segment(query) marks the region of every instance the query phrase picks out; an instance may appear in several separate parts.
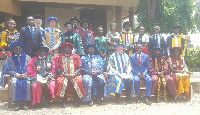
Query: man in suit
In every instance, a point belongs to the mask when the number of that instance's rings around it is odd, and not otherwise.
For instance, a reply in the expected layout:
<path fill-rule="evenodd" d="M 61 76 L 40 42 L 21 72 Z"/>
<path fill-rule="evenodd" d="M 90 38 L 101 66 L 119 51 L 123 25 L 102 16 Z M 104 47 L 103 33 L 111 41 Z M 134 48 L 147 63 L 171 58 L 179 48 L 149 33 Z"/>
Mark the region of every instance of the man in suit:
<path fill-rule="evenodd" d="M 32 55 L 32 50 L 34 46 L 36 46 L 40 44 L 42 39 L 40 31 L 40 29 L 35 27 L 34 24 L 34 18 L 32 16 L 28 16 L 30 17 L 27 17 L 27 22 L 28 26 L 21 28 L 20 32 L 20 36 L 19 37 L 21 42 L 25 44 L 24 45 L 25 53 L 31 57 L 35 56 L 34 55 L 33 53 Z"/>
<path fill-rule="evenodd" d="M 163 49 L 165 51 L 163 53 L 166 58 L 167 56 L 167 49 L 166 42 L 164 38 L 164 37 L 159 34 L 160 30 L 160 27 L 159 26 L 155 26 L 154 29 L 154 34 L 153 35 L 149 37 L 149 46 L 148 44 L 149 54 L 150 56 L 154 55 L 153 52 L 153 48 L 155 47 L 159 47 Z"/>
<path fill-rule="evenodd" d="M 130 56 L 130 60 L 132 67 L 132 72 L 134 80 L 135 88 L 135 90 L 137 94 L 137 103 L 140 103 L 141 102 L 140 85 L 140 80 L 143 79 L 146 83 L 146 89 L 144 101 L 147 105 L 151 105 L 151 103 L 149 101 L 149 97 L 151 97 L 152 80 L 150 76 L 148 75 L 149 67 L 150 67 L 148 55 L 147 55 L 143 53 L 142 52 L 143 46 L 141 44 L 137 44 L 135 48 L 136 48 L 136 53 L 135 53 Z"/>

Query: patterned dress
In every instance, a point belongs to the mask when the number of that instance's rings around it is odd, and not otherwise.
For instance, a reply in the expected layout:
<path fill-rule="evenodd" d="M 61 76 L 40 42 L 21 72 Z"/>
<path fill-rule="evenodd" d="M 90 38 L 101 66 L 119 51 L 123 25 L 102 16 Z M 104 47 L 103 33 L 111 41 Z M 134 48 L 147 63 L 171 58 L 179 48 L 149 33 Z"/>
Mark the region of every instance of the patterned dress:
<path fill-rule="evenodd" d="M 80 28 L 77 32 L 81 37 L 83 43 L 83 47 L 84 49 L 86 45 L 94 44 L 94 32 L 90 30 L 85 30 L 82 28 Z"/>
<path fill-rule="evenodd" d="M 106 52 L 107 52 L 108 46 L 106 37 L 102 36 L 103 37 L 97 37 L 99 36 L 95 37 L 95 44 L 99 52 L 103 54 Z M 106 67 L 107 65 L 106 60 L 106 56 L 103 60 L 103 66 Z"/>

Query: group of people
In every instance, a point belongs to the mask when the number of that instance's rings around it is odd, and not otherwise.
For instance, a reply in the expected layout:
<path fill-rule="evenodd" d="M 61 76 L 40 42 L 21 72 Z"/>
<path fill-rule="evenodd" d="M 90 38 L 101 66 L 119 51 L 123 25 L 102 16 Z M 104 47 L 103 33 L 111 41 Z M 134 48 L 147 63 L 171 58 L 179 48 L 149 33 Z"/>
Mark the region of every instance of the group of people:
<path fill-rule="evenodd" d="M 101 104 L 103 98 L 110 98 L 110 95 L 115 95 L 117 104 L 120 102 L 120 94 L 125 91 L 126 95 L 126 102 L 129 103 L 135 92 L 137 96 L 137 103 L 143 102 L 150 106 L 151 103 L 149 99 L 153 94 L 158 102 L 162 90 L 164 91 L 165 101 L 169 100 L 176 101 L 177 96 L 182 95 L 186 95 L 186 101 L 190 101 L 191 95 L 190 77 L 183 57 L 186 50 L 184 46 L 187 41 L 188 44 L 191 40 L 185 40 L 183 36 L 178 34 L 182 26 L 173 26 L 173 31 L 174 33 L 165 40 L 159 33 L 160 29 L 160 26 L 154 26 L 155 34 L 149 37 L 148 35 L 144 33 L 145 29 L 142 25 L 139 29 L 139 34 L 135 35 L 131 30 L 129 22 L 123 22 L 124 31 L 120 34 L 116 32 L 117 24 L 113 22 L 110 25 L 110 30 L 105 37 L 104 34 L 103 27 L 99 26 L 96 34 L 91 30 L 89 21 L 84 19 L 80 21 L 77 17 L 73 17 L 67 22 L 64 25 L 66 29 L 62 35 L 61 31 L 55 27 L 59 20 L 55 17 L 49 17 L 47 21 L 50 27 L 44 29 L 41 27 L 42 21 L 40 17 L 35 17 L 29 16 L 27 19 L 27 26 L 22 28 L 19 33 L 15 28 L 17 23 L 11 18 L 8 22 L 8 28 L 6 31 L 2 32 L 0 45 L 3 53 L 6 57 L 6 63 L 2 71 L 1 86 L 4 87 L 8 80 L 3 76 L 10 75 L 11 77 L 11 87 L 10 91 L 11 97 L 11 102 L 15 102 L 15 111 L 19 110 L 21 106 L 24 110 L 28 110 L 28 102 L 32 101 L 32 106 L 40 104 L 39 105 L 48 107 L 51 100 L 59 96 L 62 104 L 62 108 L 66 106 L 67 98 L 67 94 L 74 94 L 73 99 L 75 106 L 80 106 L 80 102 L 88 102 L 88 104 L 93 105 L 93 103 Z M 140 92 L 140 81 L 145 80 L 146 86 L 145 97 L 142 99 Z"/>

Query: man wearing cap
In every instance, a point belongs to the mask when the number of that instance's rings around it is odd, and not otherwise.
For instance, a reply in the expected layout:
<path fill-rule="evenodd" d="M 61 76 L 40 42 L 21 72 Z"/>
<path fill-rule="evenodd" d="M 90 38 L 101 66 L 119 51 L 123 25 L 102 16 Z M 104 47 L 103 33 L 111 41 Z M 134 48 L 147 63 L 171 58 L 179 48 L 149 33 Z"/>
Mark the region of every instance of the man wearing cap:
<path fill-rule="evenodd" d="M 123 23 L 123 28 L 126 30 L 121 33 L 122 43 L 126 45 L 125 52 L 126 54 L 130 56 L 131 55 L 133 54 L 134 50 L 134 33 L 132 33 L 132 31 L 130 29 L 130 23 L 128 21 Z"/>
<path fill-rule="evenodd" d="M 89 27 L 90 24 L 88 20 L 84 19 L 83 19 L 80 24 L 81 28 L 77 31 L 77 34 L 78 32 L 81 37 L 83 44 L 83 48 L 85 48 L 85 46 L 90 44 L 94 44 L 94 32 L 88 29 L 92 29 Z"/>
<path fill-rule="evenodd" d="M 137 103 L 140 103 L 141 102 L 140 85 L 140 80 L 144 80 L 146 84 L 146 88 L 144 101 L 147 105 L 151 105 L 151 102 L 150 104 L 149 99 L 151 96 L 152 80 L 148 73 L 149 69 L 149 60 L 148 55 L 147 55 L 143 53 L 142 52 L 143 46 L 141 44 L 137 44 L 135 48 L 136 48 L 136 53 L 135 53 L 130 56 L 130 60 L 132 67 L 132 73 L 134 78 L 135 90 L 137 94 Z"/>
<path fill-rule="evenodd" d="M 50 99 L 52 98 L 53 100 L 55 97 L 55 76 L 55 72 L 53 75 L 52 70 L 52 59 L 45 55 L 47 54 L 49 49 L 42 44 L 35 46 L 33 51 L 35 55 L 30 61 L 29 61 L 27 70 L 28 76 L 31 81 L 32 85 L 32 106 L 38 103 L 40 104 L 41 102 L 43 108 L 45 106 L 48 107 L 49 105 Z M 50 93 L 51 95 L 51 97 L 50 98 Z"/>
<path fill-rule="evenodd" d="M 79 34 L 74 31 L 73 30 L 73 24 L 70 22 L 66 22 L 64 25 L 67 31 L 68 32 L 65 32 L 62 36 L 61 42 L 64 43 L 68 42 L 73 44 L 74 49 L 73 50 L 72 52 L 81 56 L 85 55 L 85 53 L 83 47 L 82 40 Z"/>
<path fill-rule="evenodd" d="M 159 26 L 155 26 L 154 29 L 154 34 L 153 35 L 149 37 L 149 45 L 148 43 L 149 56 L 150 56 L 154 55 L 153 48 L 155 47 L 159 47 L 163 49 L 165 51 L 163 52 L 165 57 L 169 56 L 167 54 L 167 47 L 166 42 L 164 38 L 164 37 L 159 34 L 160 30 L 160 27 Z"/>
<path fill-rule="evenodd" d="M 76 17 L 71 17 L 69 21 L 69 22 L 73 24 L 73 31 L 77 32 L 79 28 L 78 26 L 80 22 L 80 19 Z M 67 29 L 66 29 L 64 33 L 67 32 Z"/>
<path fill-rule="evenodd" d="M 73 45 L 72 43 L 66 42 L 61 45 L 61 50 L 64 52 L 55 56 L 54 60 L 53 61 L 53 74 L 56 74 L 57 83 L 56 86 L 56 96 L 61 97 L 62 103 L 62 107 L 64 107 L 66 106 L 67 94 L 75 94 L 74 98 L 73 99 L 75 106 L 80 106 L 80 101 L 86 94 L 84 88 L 84 84 L 82 80 L 81 69 L 82 62 L 80 56 L 76 54 L 72 53 Z"/>
<path fill-rule="evenodd" d="M 177 95 L 185 94 L 186 98 L 186 100 L 187 102 L 191 100 L 191 90 L 190 79 L 190 75 L 189 77 L 190 72 L 188 72 L 188 69 L 186 64 L 185 63 L 184 58 L 180 56 L 182 53 L 182 47 L 175 47 L 171 48 L 171 50 L 172 55 L 169 57 L 170 69 L 172 71 L 170 71 L 175 84 L 177 89 Z"/>
<path fill-rule="evenodd" d="M 51 56 L 54 56 L 54 54 L 58 54 L 59 48 L 61 44 L 61 31 L 57 28 L 55 27 L 58 22 L 58 19 L 55 17 L 49 17 L 47 21 L 50 27 L 46 28 L 42 31 L 42 39 L 44 46 L 48 47 L 49 48 L 49 52 Z"/>
<path fill-rule="evenodd" d="M 19 38 L 21 39 L 19 39 L 23 44 L 24 42 L 24 47 L 25 53 L 31 57 L 35 56 L 33 55 L 35 54 L 31 54 L 33 47 L 39 45 L 42 41 L 42 39 L 40 29 L 35 27 L 34 24 L 34 18 L 32 16 L 28 16 L 30 17 L 27 17 L 27 22 L 28 26 L 24 27 L 20 30 L 20 34 Z"/>
<path fill-rule="evenodd" d="M 83 101 L 86 102 L 90 102 L 90 106 L 91 105 L 93 104 L 93 100 L 92 96 L 93 96 L 97 97 L 95 99 L 98 104 L 101 104 L 101 99 L 103 98 L 104 94 L 105 78 L 103 74 L 104 69 L 102 58 L 98 55 L 96 55 L 98 52 L 96 45 L 92 44 L 91 45 L 87 45 L 85 48 L 86 55 L 81 57 L 82 63 L 83 79 L 85 86 L 86 96 L 84 96 Z M 92 88 L 93 90 L 95 92 L 92 92 Z"/>
<path fill-rule="evenodd" d="M 43 29 L 41 26 L 42 24 L 42 16 L 38 15 L 36 15 L 35 18 L 34 23 L 35 27 L 40 29 L 41 32 Z"/>
<path fill-rule="evenodd" d="M 2 72 L 2 76 L 0 81 L 4 81 L 2 82 L 0 82 L 3 86 L 1 87 L 4 87 L 5 77 L 3 76 L 8 75 L 12 76 L 11 77 L 10 82 L 10 92 L 11 102 L 15 102 L 15 111 L 17 111 L 20 109 L 21 103 L 24 110 L 27 110 L 28 108 L 28 102 L 26 101 L 31 101 L 31 88 L 30 81 L 27 80 L 27 65 L 31 58 L 24 52 L 24 44 L 20 42 L 12 42 L 9 47 L 12 52 L 12 55 L 6 59 L 6 63 L 4 67 Z"/>
<path fill-rule="evenodd" d="M 179 25 L 175 25 L 171 28 L 173 29 L 173 34 L 167 37 L 167 41 L 168 53 L 168 57 L 170 54 L 170 49 L 174 47 L 182 47 L 182 57 L 184 54 L 184 49 L 185 51 L 184 46 L 185 42 L 186 42 L 183 35 L 181 34 L 180 36 L 179 32 L 182 31 L 182 27 Z M 189 39 L 186 41 L 189 43 L 192 41 Z"/>
<path fill-rule="evenodd" d="M 120 94 L 121 94 L 124 87 L 127 92 L 126 97 L 126 102 L 130 103 L 130 99 L 132 98 L 134 90 L 133 76 L 131 72 L 131 64 L 129 60 L 129 56 L 125 53 L 123 51 L 125 47 L 125 45 L 123 44 L 119 44 L 115 46 L 116 50 L 109 58 L 108 63 L 108 73 L 110 74 L 109 85 L 109 89 L 110 93 L 116 96 L 116 102 L 119 103 L 120 99 Z"/>
<path fill-rule="evenodd" d="M 153 52 L 154 56 L 153 54 L 151 58 L 150 59 L 150 67 L 149 74 L 151 75 L 152 79 L 152 92 L 151 90 L 152 95 L 156 95 L 157 102 L 159 102 L 160 95 L 161 85 L 163 85 L 164 89 L 165 102 L 167 102 L 167 96 L 169 97 L 167 93 L 167 89 L 169 90 L 173 98 L 174 101 L 177 93 L 174 80 L 173 79 L 170 75 L 170 71 L 169 66 L 167 60 L 167 59 L 163 54 L 164 50 L 163 49 L 158 47 L 154 47 Z"/>

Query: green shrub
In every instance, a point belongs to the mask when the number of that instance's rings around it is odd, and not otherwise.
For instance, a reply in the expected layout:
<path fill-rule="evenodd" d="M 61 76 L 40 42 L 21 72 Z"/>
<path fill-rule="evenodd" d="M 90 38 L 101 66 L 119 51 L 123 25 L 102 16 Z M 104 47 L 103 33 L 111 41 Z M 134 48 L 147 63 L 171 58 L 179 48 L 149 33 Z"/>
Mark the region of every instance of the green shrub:
<path fill-rule="evenodd" d="M 186 57 L 186 61 L 189 71 L 194 72 L 200 72 L 200 47 L 195 47 L 191 48 L 188 48 Z"/>

